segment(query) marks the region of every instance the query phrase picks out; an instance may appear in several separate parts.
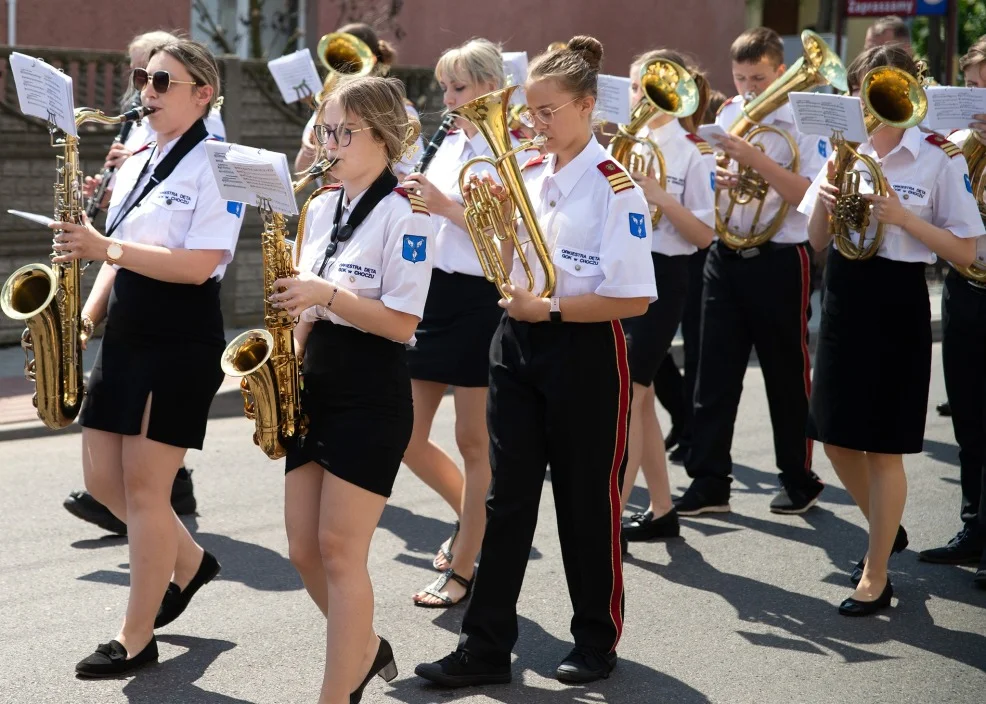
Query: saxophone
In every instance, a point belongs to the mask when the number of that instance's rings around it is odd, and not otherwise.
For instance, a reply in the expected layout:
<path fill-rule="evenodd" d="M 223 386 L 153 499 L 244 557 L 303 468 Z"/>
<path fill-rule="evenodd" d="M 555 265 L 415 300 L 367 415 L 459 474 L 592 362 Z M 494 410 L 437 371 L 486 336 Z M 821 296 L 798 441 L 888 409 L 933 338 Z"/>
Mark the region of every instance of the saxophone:
<path fill-rule="evenodd" d="M 228 376 L 241 378 L 240 387 L 244 401 L 244 412 L 247 418 L 255 421 L 254 443 L 272 460 L 284 457 L 289 446 L 302 440 L 307 433 L 307 418 L 303 415 L 300 403 L 300 363 L 294 347 L 293 330 L 297 322 L 288 312 L 275 307 L 270 301 L 276 279 L 294 276 L 296 260 L 293 256 L 284 215 L 262 206 L 260 212 L 264 225 L 261 240 L 265 312 L 263 329 L 253 329 L 239 335 L 227 346 L 222 356 L 221 367 Z M 324 160 L 311 167 L 304 177 L 292 184 L 296 194 L 331 168 L 331 164 Z M 295 253 L 300 253 L 307 205 L 301 212 Z"/>
<path fill-rule="evenodd" d="M 14 271 L 0 290 L 0 308 L 9 318 L 25 321 L 26 327 L 21 337 L 21 345 L 25 352 L 25 377 L 37 385 L 33 401 L 41 421 L 49 428 L 59 429 L 70 425 L 78 414 L 84 394 L 82 344 L 90 334 L 83 326 L 81 318 L 81 276 L 84 268 L 79 260 L 67 263 L 47 265 L 29 264 Z M 51 146 L 63 150 L 57 158 L 57 179 L 54 185 L 54 219 L 60 222 L 82 223 L 85 210 L 82 192 L 83 175 L 79 163 L 78 137 L 59 132 L 51 126 Z M 153 109 L 138 106 L 121 115 L 112 117 L 92 108 L 77 108 L 74 113 L 76 127 L 90 121 L 108 125 L 140 120 Z"/>

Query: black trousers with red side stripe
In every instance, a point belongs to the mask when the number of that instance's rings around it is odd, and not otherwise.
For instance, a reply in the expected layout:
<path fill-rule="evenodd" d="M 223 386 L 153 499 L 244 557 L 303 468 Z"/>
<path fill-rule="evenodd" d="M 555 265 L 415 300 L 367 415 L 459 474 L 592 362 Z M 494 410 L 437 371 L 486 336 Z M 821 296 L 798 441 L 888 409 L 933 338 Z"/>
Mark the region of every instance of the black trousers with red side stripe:
<path fill-rule="evenodd" d="M 693 410 L 691 451 L 685 467 L 699 489 L 723 498 L 728 496 L 732 469 L 731 450 L 736 416 L 751 348 L 755 349 L 766 387 L 777 465 L 782 486 L 814 492 L 822 485 L 811 469 L 812 445 L 805 432 L 811 383 L 807 325 L 810 317 L 811 263 L 807 245 L 764 245 L 754 256 L 744 255 L 717 241 L 711 246 L 704 272 L 700 351 Z"/>
<path fill-rule="evenodd" d="M 620 494 L 626 463 L 630 394 L 630 381 L 625 338 L 620 323 L 523 323 L 504 317 L 493 339 L 487 414 L 491 445 L 492 482 L 487 502 L 487 523 L 474 590 L 462 622 L 460 648 L 491 663 L 508 663 L 517 637 L 517 604 L 532 545 L 546 469 L 549 465 L 563 563 L 574 612 L 570 628 L 577 645 L 613 652 L 621 636 L 623 620 L 623 585 L 620 543 Z"/>

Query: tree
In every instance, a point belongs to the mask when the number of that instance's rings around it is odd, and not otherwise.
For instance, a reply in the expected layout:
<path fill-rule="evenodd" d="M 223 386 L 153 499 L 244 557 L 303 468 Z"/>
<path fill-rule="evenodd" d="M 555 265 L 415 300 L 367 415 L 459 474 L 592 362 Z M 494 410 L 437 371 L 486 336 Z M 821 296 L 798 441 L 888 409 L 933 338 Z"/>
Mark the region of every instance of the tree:
<path fill-rule="evenodd" d="M 979 0 L 958 0 L 957 13 L 957 51 L 960 56 L 966 53 L 971 45 L 986 33 L 986 4 Z M 917 17 L 913 23 L 912 28 L 912 42 L 918 56 L 928 56 L 929 33 L 936 23 L 932 23 L 928 17 Z M 945 23 L 940 21 L 941 30 L 945 32 Z M 939 34 L 942 45 L 944 45 L 944 37 Z"/>
<path fill-rule="evenodd" d="M 204 0 L 194 0 L 193 7 L 197 15 L 198 27 L 222 53 L 237 54 L 236 48 L 243 36 L 236 31 L 241 28 L 248 38 L 247 51 L 249 57 L 258 59 L 273 58 L 298 48 L 299 41 L 303 45 L 303 38 L 299 30 L 299 0 L 284 0 L 284 8 L 273 11 L 267 9 L 268 0 L 250 0 L 246 15 L 235 18 L 233 25 L 236 29 L 231 37 L 221 17 L 216 16 Z"/>

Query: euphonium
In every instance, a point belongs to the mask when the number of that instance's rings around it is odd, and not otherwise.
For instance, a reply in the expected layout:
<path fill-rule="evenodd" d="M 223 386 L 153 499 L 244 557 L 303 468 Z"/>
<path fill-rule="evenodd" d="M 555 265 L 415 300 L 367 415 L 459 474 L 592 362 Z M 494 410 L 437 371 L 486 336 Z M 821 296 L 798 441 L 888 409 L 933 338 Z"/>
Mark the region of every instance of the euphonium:
<path fill-rule="evenodd" d="M 329 75 L 321 92 L 322 96 L 342 77 L 353 77 L 369 75 L 373 70 L 377 62 L 376 56 L 368 45 L 356 36 L 343 32 L 336 32 L 323 35 L 318 43 L 317 54 L 320 61 L 329 71 Z"/>
<path fill-rule="evenodd" d="M 796 172 L 799 166 L 799 155 L 797 146 L 790 134 L 778 128 L 757 124 L 786 103 L 791 92 L 802 91 L 812 87 L 828 84 L 843 92 L 847 90 L 845 69 L 838 57 L 817 34 L 809 30 L 805 30 L 800 34 L 805 54 L 760 94 L 745 105 L 742 114 L 730 127 L 728 132 L 753 144 L 755 137 L 772 132 L 785 140 L 791 156 L 785 167 Z M 729 206 L 721 213 L 718 196 L 716 206 L 716 231 L 720 238 L 734 250 L 759 246 L 770 240 L 780 229 L 789 207 L 788 203 L 782 200 L 774 217 L 762 229 L 758 230 L 765 200 L 770 189 L 765 179 L 749 167 L 739 167 L 736 184 L 728 189 Z M 742 231 L 729 227 L 735 205 L 744 206 L 759 200 L 749 231 Z M 760 149 L 764 148 L 762 144 L 755 144 Z"/>
<path fill-rule="evenodd" d="M 981 216 L 986 224 L 986 179 L 983 174 L 986 170 L 986 147 L 976 131 L 972 130 L 964 142 L 962 149 L 967 162 L 971 182 L 972 192 L 977 202 Z M 982 284 L 986 284 L 986 263 L 977 259 L 968 267 L 953 266 L 961 274 L 972 281 Z"/>
<path fill-rule="evenodd" d="M 855 169 L 856 161 L 860 162 L 870 174 L 869 181 L 873 194 L 884 196 L 888 194 L 890 187 L 876 160 L 857 151 L 859 143 L 846 142 L 837 135 L 832 139 L 836 154 L 835 160 L 836 184 L 842 194 L 838 197 L 835 210 L 830 220 L 830 230 L 834 235 L 841 255 L 852 260 L 867 260 L 877 253 L 884 237 L 884 224 L 878 222 L 873 240 L 866 243 L 866 233 L 869 224 L 870 204 L 860 193 L 861 171 Z M 864 122 L 869 136 L 886 125 L 904 130 L 921 123 L 927 111 L 927 98 L 918 79 L 899 68 L 884 66 L 869 71 L 860 82 L 860 98 L 863 104 Z M 853 240 L 853 233 L 859 233 L 859 244 Z"/>
<path fill-rule="evenodd" d="M 276 280 L 293 276 L 303 238 L 304 219 L 301 220 L 293 258 L 284 215 L 267 208 L 259 208 L 265 227 L 261 237 L 265 309 L 264 328 L 250 330 L 239 335 L 225 348 L 220 365 L 227 375 L 241 378 L 240 386 L 244 401 L 244 414 L 255 422 L 254 441 L 270 459 L 279 459 L 286 454 L 288 445 L 304 437 L 307 430 L 307 420 L 302 411 L 300 401 L 300 364 L 294 348 L 293 330 L 297 321 L 286 311 L 275 307 L 270 300 Z M 323 160 L 314 165 L 303 178 L 293 184 L 295 194 L 330 169 L 330 164 Z"/>
<path fill-rule="evenodd" d="M 37 385 L 33 401 L 42 422 L 51 429 L 58 429 L 70 425 L 78 414 L 84 394 L 82 343 L 86 338 L 81 319 L 81 277 L 83 266 L 79 260 L 70 263 L 26 265 L 13 272 L 0 291 L 0 308 L 9 318 L 25 321 L 26 327 L 20 340 L 26 356 L 25 376 Z M 83 175 L 79 163 L 78 138 L 67 134 L 58 137 L 56 128 L 51 127 L 51 146 L 63 149 L 57 160 L 57 179 L 54 185 L 54 217 L 56 221 L 82 224 L 85 209 L 82 192 Z M 109 116 L 90 108 L 77 108 L 74 113 L 76 127 L 88 122 L 113 124 L 140 119 L 153 110 L 142 106 L 117 116 Z"/>
<path fill-rule="evenodd" d="M 638 172 L 647 173 L 652 167 L 658 177 L 661 188 L 665 190 L 667 178 L 665 160 L 657 143 L 653 139 L 637 137 L 637 133 L 653 119 L 660 111 L 679 119 L 692 115 L 698 107 L 699 91 L 694 79 L 681 65 L 668 60 L 655 60 L 641 66 L 639 78 L 643 95 L 632 110 L 629 125 L 619 125 L 618 131 L 611 144 L 613 158 L 624 166 L 631 173 Z M 652 225 L 656 227 L 662 216 L 662 211 L 658 207 L 652 216 Z M 634 144 L 642 145 L 645 151 L 644 155 L 633 152 Z"/>
<path fill-rule="evenodd" d="M 477 163 L 488 163 L 496 170 L 513 211 L 517 211 L 526 228 L 537 259 L 545 273 L 545 285 L 539 296 L 550 296 L 554 289 L 555 275 L 553 263 L 528 195 L 515 155 L 522 151 L 544 145 L 543 137 L 513 148 L 508 126 L 510 96 L 518 86 L 510 86 L 479 97 L 452 111 L 456 115 L 466 119 L 474 125 L 490 145 L 493 157 L 479 156 L 466 161 L 460 172 L 459 184 L 465 206 L 464 216 L 468 231 L 486 278 L 497 285 L 502 295 L 509 298 L 505 287 L 512 284 L 509 277 L 512 262 L 505 262 L 498 244 L 509 240 L 523 267 L 528 279 L 527 290 L 533 291 L 536 278 L 527 257 L 513 217 L 504 219 L 500 200 L 493 194 L 488 183 L 468 171 Z"/>

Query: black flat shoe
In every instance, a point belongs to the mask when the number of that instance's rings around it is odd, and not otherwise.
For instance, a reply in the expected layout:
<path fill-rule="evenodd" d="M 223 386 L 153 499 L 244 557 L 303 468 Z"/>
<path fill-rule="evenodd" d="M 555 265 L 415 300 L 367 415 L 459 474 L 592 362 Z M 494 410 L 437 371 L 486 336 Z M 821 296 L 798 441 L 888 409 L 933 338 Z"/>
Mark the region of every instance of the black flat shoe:
<path fill-rule="evenodd" d="M 374 676 L 378 675 L 388 683 L 397 677 L 398 672 L 392 649 L 388 641 L 381 637 L 377 653 L 368 673 L 358 688 L 350 696 L 350 704 L 358 704 L 361 700 L 364 689 Z"/>
<path fill-rule="evenodd" d="M 187 607 L 195 593 L 203 586 L 212 580 L 219 573 L 221 566 L 213 555 L 207 551 L 205 551 L 200 565 L 196 573 L 184 590 L 170 582 L 154 623 L 155 630 L 171 623 L 181 615 Z"/>
<path fill-rule="evenodd" d="M 495 665 L 476 658 L 459 648 L 437 662 L 418 664 L 415 669 L 415 674 L 433 683 L 450 688 L 479 685 L 503 684 L 511 682 L 511 672 L 509 663 L 501 665 Z"/>
<path fill-rule="evenodd" d="M 946 417 L 950 417 L 952 414 L 950 403 L 947 401 L 936 405 L 936 410 L 940 416 Z"/>
<path fill-rule="evenodd" d="M 909 546 L 909 540 L 906 530 L 900 525 L 893 545 L 891 554 L 895 554 L 903 552 Z M 865 556 L 855 566 L 850 575 L 850 581 L 854 586 L 858 584 L 862 577 L 863 571 L 865 567 Z"/>
<path fill-rule="evenodd" d="M 107 531 L 123 536 L 127 536 L 127 526 L 107 508 L 99 502 L 86 491 L 73 491 L 63 502 L 63 506 L 75 517 L 95 525 Z"/>
<path fill-rule="evenodd" d="M 575 646 L 565 659 L 558 667 L 556 671 L 556 676 L 559 681 L 566 683 L 585 683 L 608 678 L 617 663 L 617 653 L 608 653 L 600 650 Z"/>
<path fill-rule="evenodd" d="M 642 514 L 635 514 L 623 524 L 622 533 L 626 540 L 631 542 L 665 538 L 671 538 L 680 536 L 680 526 L 677 511 L 672 507 L 671 511 L 656 519 L 653 512 L 649 510 Z"/>
<path fill-rule="evenodd" d="M 116 677 L 136 670 L 147 665 L 158 662 L 158 650 L 156 640 L 154 636 L 140 653 L 131 658 L 127 658 L 128 653 L 124 646 L 115 639 L 106 644 L 100 644 L 94 652 L 77 664 L 75 670 L 78 677 L 83 678 L 105 678 Z"/>
<path fill-rule="evenodd" d="M 871 615 L 882 609 L 890 606 L 893 593 L 893 588 L 889 578 L 884 589 L 878 598 L 872 601 L 863 601 L 852 598 L 848 598 L 842 602 L 838 609 L 840 614 L 846 616 L 858 617 Z"/>

